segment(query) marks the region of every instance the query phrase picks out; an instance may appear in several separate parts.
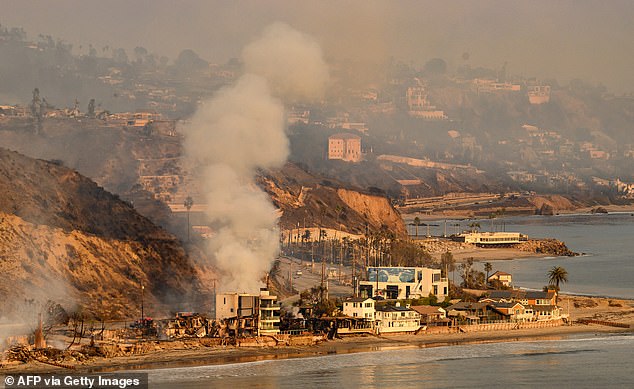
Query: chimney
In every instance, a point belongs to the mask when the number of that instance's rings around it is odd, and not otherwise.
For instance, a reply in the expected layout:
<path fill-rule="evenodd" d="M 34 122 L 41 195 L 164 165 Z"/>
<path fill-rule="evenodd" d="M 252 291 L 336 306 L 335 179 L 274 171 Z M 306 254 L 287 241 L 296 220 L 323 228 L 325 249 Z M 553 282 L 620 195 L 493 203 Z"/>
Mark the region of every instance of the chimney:
<path fill-rule="evenodd" d="M 46 342 L 43 335 L 43 328 L 41 314 L 42 313 L 38 314 L 38 327 L 35 332 L 35 343 L 34 345 L 35 349 L 42 349 L 46 348 Z"/>

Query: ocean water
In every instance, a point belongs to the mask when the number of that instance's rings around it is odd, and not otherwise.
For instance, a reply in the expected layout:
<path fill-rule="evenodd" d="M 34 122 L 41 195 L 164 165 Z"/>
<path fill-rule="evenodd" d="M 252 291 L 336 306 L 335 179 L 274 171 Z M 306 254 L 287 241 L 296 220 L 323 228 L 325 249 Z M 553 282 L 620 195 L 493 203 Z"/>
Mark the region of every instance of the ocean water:
<path fill-rule="evenodd" d="M 547 272 L 554 266 L 562 266 L 567 270 L 569 282 L 559 285 L 563 293 L 630 298 L 634 299 L 634 216 L 629 213 L 612 213 L 612 214 L 540 216 L 505 218 L 505 230 L 522 232 L 532 237 L 541 238 L 552 237 L 565 242 L 570 249 L 583 254 L 576 257 L 550 257 L 537 259 L 529 258 L 495 261 L 491 261 L 494 269 L 512 273 L 514 286 L 539 289 L 548 284 Z M 483 230 L 487 230 L 489 225 L 482 221 Z"/>
<path fill-rule="evenodd" d="M 581 335 L 557 340 L 476 344 L 443 347 L 390 350 L 294 359 L 253 362 L 236 364 L 150 370 L 150 388 L 492 388 L 515 387 L 568 388 L 634 388 L 634 374 L 631 369 L 634 355 L 634 334 L 602 334 L 598 335 Z"/>

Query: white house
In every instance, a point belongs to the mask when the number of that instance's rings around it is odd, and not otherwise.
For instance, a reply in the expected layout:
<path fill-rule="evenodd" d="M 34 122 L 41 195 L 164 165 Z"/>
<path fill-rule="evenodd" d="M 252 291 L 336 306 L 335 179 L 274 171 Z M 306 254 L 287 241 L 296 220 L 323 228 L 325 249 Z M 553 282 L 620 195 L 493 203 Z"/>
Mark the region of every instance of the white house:
<path fill-rule="evenodd" d="M 389 299 L 405 299 L 427 297 L 430 293 L 436 296 L 440 300 L 444 300 L 448 293 L 448 279 L 441 277 L 441 270 L 422 267 L 370 267 L 367 269 L 368 279 L 360 282 L 359 288 L 361 296 L 367 297 L 380 296 Z"/>
<path fill-rule="evenodd" d="M 407 307 L 385 305 L 377 307 L 376 312 L 376 325 L 375 327 L 377 334 L 399 332 L 413 332 L 419 330 L 421 326 L 420 324 L 421 316 L 419 313 Z"/>
<path fill-rule="evenodd" d="M 354 297 L 346 299 L 343 303 L 343 313 L 344 315 L 356 318 L 363 318 L 366 320 L 373 321 L 375 318 L 375 301 L 371 298 L 367 298 Z"/>

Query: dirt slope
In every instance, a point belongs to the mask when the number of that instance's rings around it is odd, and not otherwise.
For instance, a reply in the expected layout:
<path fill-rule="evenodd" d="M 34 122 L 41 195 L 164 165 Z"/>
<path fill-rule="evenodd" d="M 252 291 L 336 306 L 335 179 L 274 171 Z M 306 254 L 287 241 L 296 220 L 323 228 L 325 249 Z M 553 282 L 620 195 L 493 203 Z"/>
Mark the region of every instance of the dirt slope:
<path fill-rule="evenodd" d="M 145 299 L 154 312 L 180 308 L 195 297 L 191 292 L 198 281 L 197 272 L 190 262 L 178 240 L 137 213 L 132 207 L 73 170 L 44 161 L 32 159 L 0 148 L 0 272 L 4 275 L 0 279 L 0 309 L 4 312 L 19 305 L 22 300 L 47 298 L 56 299 L 71 310 L 74 304 L 99 317 L 137 317 L 140 306 L 140 284 L 145 285 Z"/>

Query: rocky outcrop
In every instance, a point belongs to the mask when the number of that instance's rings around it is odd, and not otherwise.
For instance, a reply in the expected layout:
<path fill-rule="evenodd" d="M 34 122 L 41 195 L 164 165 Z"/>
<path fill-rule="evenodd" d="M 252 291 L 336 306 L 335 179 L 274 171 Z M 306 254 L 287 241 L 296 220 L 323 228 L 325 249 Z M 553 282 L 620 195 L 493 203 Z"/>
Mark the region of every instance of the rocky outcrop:
<path fill-rule="evenodd" d="M 533 204 L 535 208 L 535 213 L 542 215 L 553 215 L 561 211 L 567 211 L 576 209 L 577 207 L 573 202 L 565 197 L 558 195 L 552 195 L 548 196 L 533 196 L 529 198 L 529 202 Z"/>
<path fill-rule="evenodd" d="M 555 239 L 532 239 L 518 245 L 517 248 L 523 251 L 531 252 L 539 254 L 543 254 L 555 256 L 575 256 L 580 255 L 572 251 L 567 247 L 565 243 Z"/>

